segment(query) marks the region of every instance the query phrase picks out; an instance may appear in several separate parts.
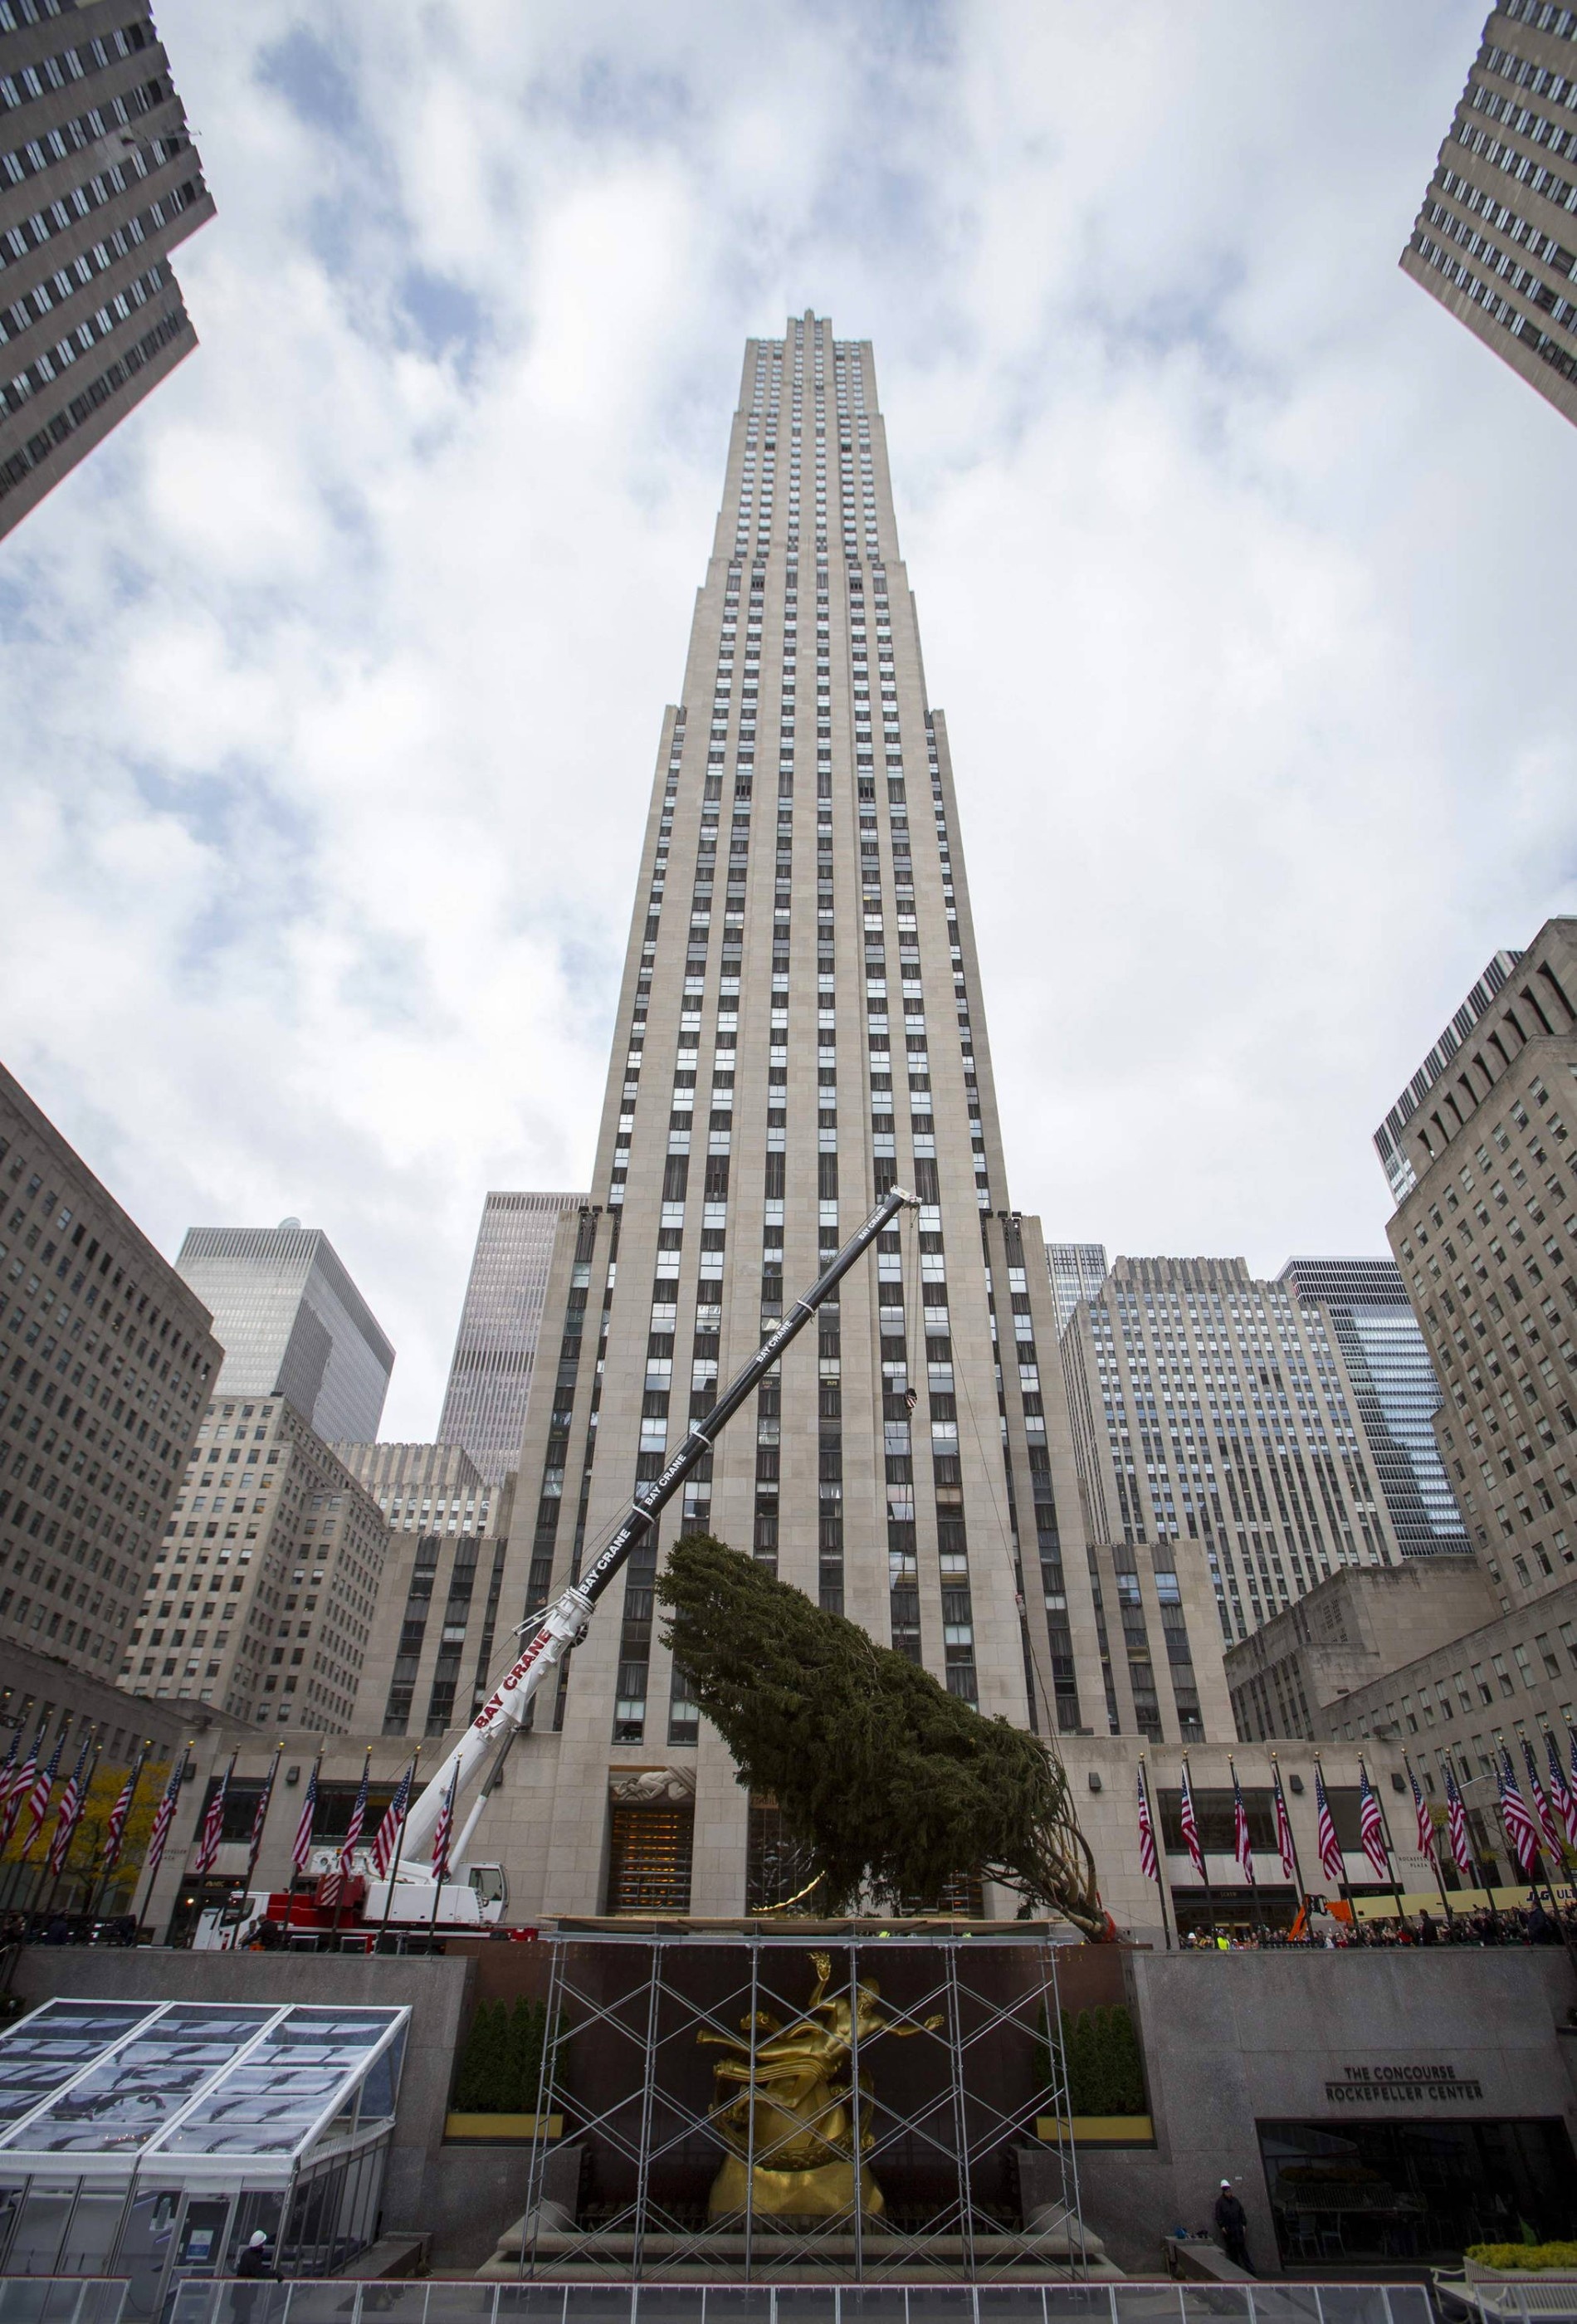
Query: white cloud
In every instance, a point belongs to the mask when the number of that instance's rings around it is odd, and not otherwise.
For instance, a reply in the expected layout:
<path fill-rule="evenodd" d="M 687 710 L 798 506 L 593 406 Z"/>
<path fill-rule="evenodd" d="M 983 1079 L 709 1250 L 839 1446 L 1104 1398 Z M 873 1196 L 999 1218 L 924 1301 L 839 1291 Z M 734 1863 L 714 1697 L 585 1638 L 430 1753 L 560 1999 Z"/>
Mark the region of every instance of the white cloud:
<path fill-rule="evenodd" d="M 177 260 L 203 346 L 0 551 L 7 738 L 1 799 L 0 1051 L 167 1250 L 189 1224 L 306 1216 L 326 1226 L 401 1351 L 386 1434 L 431 1430 L 483 1191 L 586 1181 L 661 706 L 679 694 L 690 606 L 708 553 L 743 338 L 813 303 L 875 346 L 932 696 L 949 713 L 1014 1197 L 1065 1233 L 1131 1250 L 1377 1250 L 1386 1202 L 1368 1135 L 1491 951 L 1573 904 L 1568 552 L 1577 503 L 1570 429 L 1395 267 L 1480 27 L 1462 0 L 1304 10 L 1290 0 L 1089 0 L 629 7 L 401 0 L 231 9 L 165 0 L 159 14 L 220 212 Z"/>

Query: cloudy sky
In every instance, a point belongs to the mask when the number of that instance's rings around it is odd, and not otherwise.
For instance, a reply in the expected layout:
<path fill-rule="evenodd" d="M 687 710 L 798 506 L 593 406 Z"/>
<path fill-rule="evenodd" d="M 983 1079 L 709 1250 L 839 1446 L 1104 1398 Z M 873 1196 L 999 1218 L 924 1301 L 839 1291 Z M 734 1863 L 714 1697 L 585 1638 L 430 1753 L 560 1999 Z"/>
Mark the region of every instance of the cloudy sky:
<path fill-rule="evenodd" d="M 1379 1252 L 1388 1203 L 1370 1134 L 1491 953 L 1577 904 L 1577 769 L 1571 688 L 1577 441 L 1570 426 L 1396 269 L 1479 34 L 1483 0 L 917 0 L 640 5 L 612 0 L 163 0 L 158 13 L 220 214 L 177 259 L 202 347 L 0 550 L 0 1053 L 167 1252 L 189 1223 L 272 1223 L 289 1212 L 327 1228 L 400 1351 L 384 1434 L 431 1434 L 484 1190 L 586 1182 L 661 706 L 675 695 L 717 499 L 742 341 L 810 305 L 873 342 L 932 698 L 949 712 L 1014 1198 L 1063 1234 L 1130 1252 Z"/>

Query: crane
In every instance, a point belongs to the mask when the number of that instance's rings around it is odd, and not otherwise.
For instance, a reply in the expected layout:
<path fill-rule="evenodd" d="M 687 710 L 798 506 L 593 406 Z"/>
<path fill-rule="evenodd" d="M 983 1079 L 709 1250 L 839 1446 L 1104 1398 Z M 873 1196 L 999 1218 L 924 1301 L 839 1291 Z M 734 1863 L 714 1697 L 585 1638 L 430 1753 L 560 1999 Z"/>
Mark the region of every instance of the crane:
<path fill-rule="evenodd" d="M 650 1533 L 661 1511 L 759 1384 L 843 1278 L 901 1210 L 919 1208 L 918 1197 L 896 1185 L 882 1197 L 806 1295 L 796 1302 L 706 1415 L 697 1420 L 659 1476 L 636 1493 L 628 1512 L 586 1570 L 562 1592 L 463 1736 L 429 1780 L 408 1813 L 402 1856 L 412 1878 L 426 1879 L 426 1865 L 440 1814 L 468 1785 L 494 1746 L 502 1755 L 521 1730 L 532 1699 L 547 1677 L 586 1635 L 597 1603 L 640 1542 Z M 485 1802 L 485 1786 L 472 1807 L 453 1857 L 458 1866 Z"/>

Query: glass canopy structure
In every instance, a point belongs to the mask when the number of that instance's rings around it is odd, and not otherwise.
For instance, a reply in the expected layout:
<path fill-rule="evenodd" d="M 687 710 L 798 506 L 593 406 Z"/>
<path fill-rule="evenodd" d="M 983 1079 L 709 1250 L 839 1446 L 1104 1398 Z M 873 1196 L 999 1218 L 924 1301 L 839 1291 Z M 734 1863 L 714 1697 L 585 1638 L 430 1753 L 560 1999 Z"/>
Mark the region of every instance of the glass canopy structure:
<path fill-rule="evenodd" d="M 409 2008 L 62 2000 L 49 2001 L 0 2036 L 0 2277 L 122 2276 L 129 2281 L 126 2317 L 155 2316 L 177 2277 L 226 2275 L 254 2231 L 268 2233 L 281 2275 L 326 2275 L 374 2241 L 410 2015 Z"/>

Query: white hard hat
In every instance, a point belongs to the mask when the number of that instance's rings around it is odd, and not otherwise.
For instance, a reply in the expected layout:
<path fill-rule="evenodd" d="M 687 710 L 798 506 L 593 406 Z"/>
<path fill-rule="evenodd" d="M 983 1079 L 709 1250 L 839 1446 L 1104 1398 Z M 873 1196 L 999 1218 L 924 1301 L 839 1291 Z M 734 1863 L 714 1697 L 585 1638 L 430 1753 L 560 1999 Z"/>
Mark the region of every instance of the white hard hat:
<path fill-rule="evenodd" d="M 1220 2181 L 1220 2185 L 1223 2188 L 1230 2189 L 1231 2183 L 1229 2178 L 1224 2177 Z M 254 2242 L 260 2238 L 254 2237 Z"/>
<path fill-rule="evenodd" d="M 249 2239 L 249 2248 L 257 2248 L 265 2245 L 269 2239 L 267 2234 L 261 2229 L 254 2232 Z"/>

